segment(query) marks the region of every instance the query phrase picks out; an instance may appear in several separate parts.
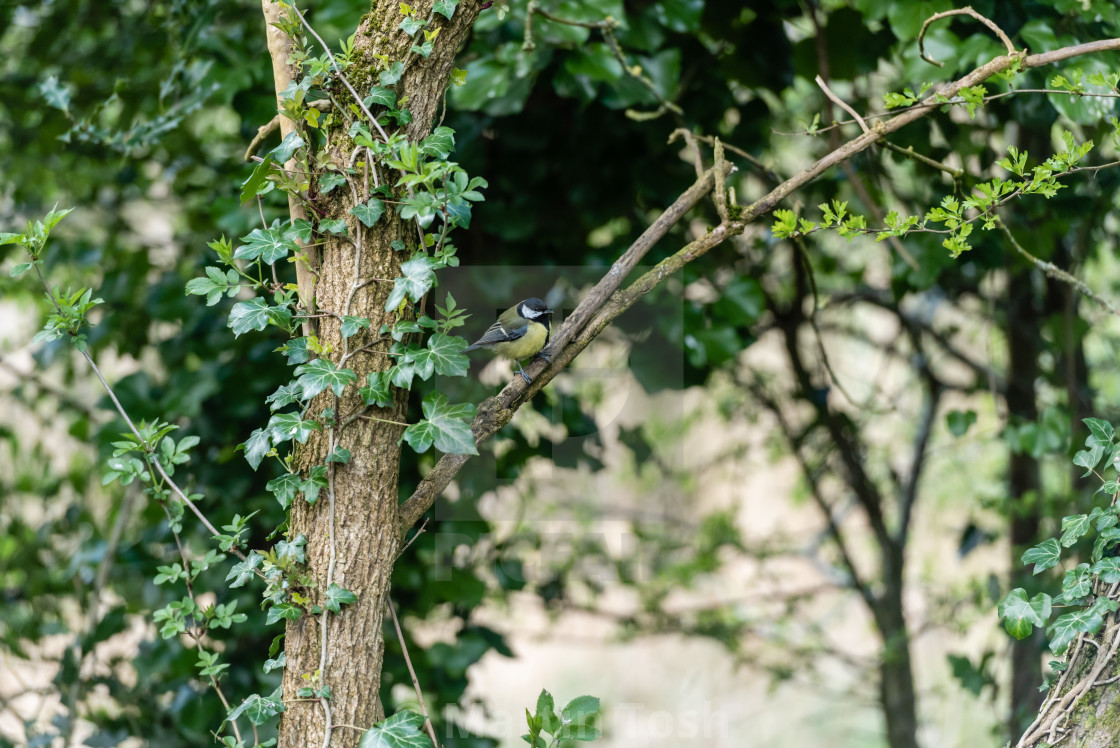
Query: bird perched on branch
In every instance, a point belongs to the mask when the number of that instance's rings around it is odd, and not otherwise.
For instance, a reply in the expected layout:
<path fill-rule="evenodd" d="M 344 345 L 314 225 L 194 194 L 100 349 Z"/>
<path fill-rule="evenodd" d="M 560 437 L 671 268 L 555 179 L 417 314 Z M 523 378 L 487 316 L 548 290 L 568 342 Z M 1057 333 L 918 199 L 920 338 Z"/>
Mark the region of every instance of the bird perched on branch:
<path fill-rule="evenodd" d="M 551 328 L 550 317 L 553 313 L 540 298 L 532 297 L 521 302 L 502 313 L 481 338 L 462 351 L 463 353 L 480 348 L 488 349 L 516 363 L 520 373 L 526 383 L 532 383 L 531 379 L 525 372 L 521 364 L 523 359 L 539 355 L 547 361 L 551 360 L 541 352 L 549 340 Z"/>

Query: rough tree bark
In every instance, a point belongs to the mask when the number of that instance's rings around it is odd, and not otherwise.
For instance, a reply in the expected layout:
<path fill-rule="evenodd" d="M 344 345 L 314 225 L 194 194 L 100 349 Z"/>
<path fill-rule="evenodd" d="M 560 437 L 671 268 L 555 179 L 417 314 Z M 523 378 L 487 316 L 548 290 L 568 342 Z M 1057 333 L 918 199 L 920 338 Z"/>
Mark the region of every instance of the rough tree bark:
<path fill-rule="evenodd" d="M 382 621 L 388 597 L 391 572 L 400 545 L 398 489 L 401 426 L 361 418 L 337 433 L 337 444 L 352 452 L 348 465 L 333 464 L 333 495 L 325 495 L 315 504 L 293 503 L 290 531 L 307 536 L 307 568 L 313 586 L 302 592 L 320 604 L 329 579 L 359 596 L 338 615 L 302 618 L 287 623 L 285 645 L 287 660 L 283 685 L 284 700 L 295 700 L 297 689 L 309 685 L 308 677 L 331 689 L 330 703 L 310 700 L 290 701 L 281 720 L 279 745 L 283 748 L 323 745 L 326 733 L 334 746 L 356 746 L 362 732 L 353 729 L 331 730 L 331 724 L 370 727 L 385 716 L 379 697 L 383 656 Z M 393 322 L 383 309 L 392 284 L 374 280 L 398 277 L 402 253 L 391 250 L 390 243 L 398 238 L 414 242 L 415 227 L 404 223 L 391 211 L 371 229 L 363 228 L 349 212 L 355 201 L 351 191 L 343 187 L 326 196 L 316 194 L 312 177 L 309 197 L 327 218 L 346 218 L 350 240 L 332 235 L 321 236 L 319 254 L 311 263 L 320 270 L 316 288 L 310 288 L 310 274 L 300 276 L 300 298 L 313 298 L 319 310 L 341 314 L 350 298 L 348 314 L 369 317 L 374 335 L 383 323 Z M 390 61 L 410 60 L 397 87 L 398 98 L 406 97 L 414 120 L 406 128 L 413 142 L 429 134 L 447 86 L 456 53 L 480 11 L 481 3 L 461 2 L 450 22 L 435 14 L 428 28 L 440 28 L 433 53 L 427 59 L 407 52 L 414 41 L 398 27 L 401 19 L 397 0 L 376 0 L 358 26 L 355 41 L 358 62 L 347 76 L 361 95 L 366 94 L 379 68 L 374 55 L 386 55 Z M 291 80 L 286 39 L 271 25 L 284 10 L 268 0 L 263 1 L 278 92 Z M 332 445 L 325 431 L 309 441 L 298 457 L 302 468 L 322 463 Z M 344 130 L 331 133 L 329 159 L 344 168 L 351 163 L 353 145 Z M 385 368 L 390 362 L 384 355 L 359 355 L 346 362 L 362 382 L 368 372 Z M 337 320 L 321 317 L 315 334 L 337 352 L 344 350 Z M 327 392 L 314 406 L 314 411 L 335 406 L 337 415 L 355 410 L 360 400 L 350 387 L 337 405 Z M 400 391 L 393 406 L 376 415 L 387 420 L 403 421 L 407 394 Z M 351 351 L 373 341 L 371 336 L 349 338 Z M 416 2 L 422 18 L 430 15 L 432 0 Z M 335 94 L 344 107 L 351 99 L 344 89 Z M 397 181 L 390 173 L 380 173 L 379 182 Z M 324 648 L 322 624 L 328 625 Z"/>

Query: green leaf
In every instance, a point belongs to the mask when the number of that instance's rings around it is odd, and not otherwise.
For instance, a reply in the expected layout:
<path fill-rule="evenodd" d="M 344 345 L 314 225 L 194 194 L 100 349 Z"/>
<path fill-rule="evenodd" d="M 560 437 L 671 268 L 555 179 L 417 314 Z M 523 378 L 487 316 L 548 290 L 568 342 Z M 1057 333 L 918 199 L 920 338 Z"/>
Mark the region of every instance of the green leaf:
<path fill-rule="evenodd" d="M 413 301 L 418 301 L 431 288 L 435 281 L 435 276 L 431 266 L 431 260 L 426 256 L 421 255 L 402 264 L 401 269 L 402 276 L 397 278 L 386 302 L 385 311 L 392 311 L 398 308 L 407 297 Z"/>
<path fill-rule="evenodd" d="M 452 128 L 444 126 L 439 126 L 427 137 L 421 143 L 421 152 L 427 155 L 433 156 L 441 160 L 446 160 L 454 148 L 455 144 L 454 134 L 455 132 Z"/>
<path fill-rule="evenodd" d="M 1091 434 L 1098 442 L 1102 443 L 1106 446 L 1110 444 L 1115 435 L 1113 426 L 1107 421 L 1095 418 L 1085 418 L 1083 421 L 1089 429 Z"/>
<path fill-rule="evenodd" d="M 1074 515 L 1067 516 L 1062 519 L 1062 528 L 1063 532 L 1060 540 L 1061 546 L 1067 548 L 1075 544 L 1079 538 L 1085 535 L 1088 531 L 1090 527 L 1090 520 L 1087 514 Z"/>
<path fill-rule="evenodd" d="M 1060 602 L 1071 604 L 1089 595 L 1092 591 L 1093 576 L 1088 563 L 1082 563 L 1075 568 L 1066 571 L 1063 583 L 1062 592 L 1059 596 Z"/>
<path fill-rule="evenodd" d="M 327 359 L 320 358 L 295 368 L 295 374 L 299 377 L 297 381 L 302 389 L 302 399 L 307 400 L 314 397 L 329 387 L 340 397 L 346 386 L 356 380 L 357 376 L 351 369 L 339 369 Z"/>
<path fill-rule="evenodd" d="M 259 259 L 270 265 L 288 256 L 289 252 L 294 253 L 298 251 L 298 245 L 277 226 L 266 230 L 254 229 L 248 236 L 241 237 L 241 241 L 246 243 L 235 250 L 234 257 L 238 259 L 254 260 Z"/>
<path fill-rule="evenodd" d="M 344 339 L 348 338 L 354 335 L 361 329 L 368 329 L 370 326 L 370 319 L 358 316 L 343 316 L 340 329 L 341 335 Z"/>
<path fill-rule="evenodd" d="M 14 278 L 18 278 L 28 271 L 33 266 L 33 262 L 28 262 L 24 263 L 19 263 L 12 268 L 10 272 L 10 277 Z"/>
<path fill-rule="evenodd" d="M 313 420 L 303 420 L 298 412 L 272 415 L 266 427 L 270 434 L 274 443 L 278 444 L 282 442 L 294 439 L 300 443 L 305 443 L 313 431 L 322 429 L 320 424 Z"/>
<path fill-rule="evenodd" d="M 231 710 L 226 719 L 232 721 L 244 715 L 255 725 L 259 726 L 267 723 L 280 713 L 286 711 L 281 698 L 281 690 L 279 686 L 270 696 L 264 697 L 258 694 L 253 694 L 248 697 L 239 705 Z"/>
<path fill-rule="evenodd" d="M 1103 615 L 1092 607 L 1091 608 L 1073 611 L 1057 618 L 1047 631 L 1051 638 L 1050 649 L 1057 655 L 1063 654 L 1071 641 L 1080 633 L 1096 633 L 1103 624 Z"/>
<path fill-rule="evenodd" d="M 234 588 L 242 586 L 253 578 L 255 570 L 263 563 L 263 558 L 254 551 L 251 551 L 245 560 L 235 564 L 227 575 L 225 581 L 230 582 L 229 587 Z"/>
<path fill-rule="evenodd" d="M 382 71 L 379 75 L 379 80 L 382 86 L 391 86 L 398 82 L 403 72 L 404 67 L 402 61 L 396 61 L 391 64 L 388 70 Z"/>
<path fill-rule="evenodd" d="M 288 134 L 279 145 L 274 148 L 268 155 L 273 157 L 277 162 L 283 164 L 292 158 L 296 150 L 304 146 L 305 143 L 298 133 L 293 131 Z"/>
<path fill-rule="evenodd" d="M 351 458 L 351 453 L 348 449 L 338 446 L 336 446 L 328 456 L 325 462 L 334 462 L 342 464 L 348 464 Z"/>
<path fill-rule="evenodd" d="M 332 219 L 322 220 L 318 223 L 320 231 L 339 235 L 347 235 L 347 226 L 344 218 Z"/>
<path fill-rule="evenodd" d="M 288 509 L 297 494 L 301 489 L 303 480 L 298 474 L 286 473 L 270 481 L 266 485 L 266 489 L 273 494 L 284 510 Z"/>
<path fill-rule="evenodd" d="M 359 389 L 359 394 L 366 405 L 375 405 L 379 407 L 389 407 L 393 402 L 394 398 L 391 390 L 390 377 L 390 370 L 373 372 L 367 375 L 366 386 Z"/>
<path fill-rule="evenodd" d="M 1015 588 L 997 605 L 997 611 L 1000 618 L 1004 619 L 1004 625 L 1009 634 L 1018 639 L 1023 639 L 1031 635 L 1034 626 L 1044 627 L 1052 611 L 1052 604 L 1050 596 L 1043 593 L 1036 595 L 1032 600 L 1028 601 L 1025 590 L 1021 588 Z"/>
<path fill-rule="evenodd" d="M 359 748 L 430 748 L 431 744 L 430 739 L 421 731 L 425 720 L 419 713 L 408 711 L 401 711 L 375 725 L 363 734 L 359 743 Z"/>
<path fill-rule="evenodd" d="M 69 86 L 60 84 L 56 76 L 52 75 L 41 81 L 38 88 L 40 93 L 49 105 L 69 114 L 69 105 L 71 94 Z"/>
<path fill-rule="evenodd" d="M 561 725 L 560 717 L 556 715 L 554 701 L 552 695 L 546 690 L 542 689 L 537 701 L 534 718 L 540 722 L 541 729 L 546 732 L 554 735 Z"/>
<path fill-rule="evenodd" d="M 399 25 L 399 28 L 411 37 L 415 35 L 417 31 L 426 25 L 426 21 L 413 16 L 406 16 Z"/>
<path fill-rule="evenodd" d="M 243 205 L 255 197 L 266 183 L 273 160 L 272 155 L 267 155 L 263 160 L 256 165 L 248 178 L 243 182 L 240 197 L 241 204 Z"/>
<path fill-rule="evenodd" d="M 223 272 L 220 268 L 209 266 L 204 269 L 207 277 L 191 279 L 186 285 L 186 295 L 203 295 L 207 297 L 206 302 L 207 306 L 212 306 L 218 302 L 223 295 L 234 296 L 240 288 L 237 272 L 233 269 Z"/>
<path fill-rule="evenodd" d="M 1106 584 L 1114 584 L 1120 581 L 1120 558 L 1115 557 L 1111 557 L 1100 560 L 1091 567 L 1092 572 L 1098 575 L 1102 582 Z"/>
<path fill-rule="evenodd" d="M 958 438 L 964 435 L 977 419 L 976 411 L 970 410 L 965 411 L 953 410 L 946 413 L 946 421 L 948 429 L 953 436 Z"/>
<path fill-rule="evenodd" d="M 252 299 L 239 302 L 231 309 L 227 324 L 232 330 L 235 337 L 250 331 L 262 331 L 268 326 L 270 319 L 270 309 L 266 301 L 258 296 Z"/>
<path fill-rule="evenodd" d="M 439 13 L 449 20 L 452 18 L 460 0 L 435 0 L 433 7 L 433 13 Z"/>
<path fill-rule="evenodd" d="M 441 392 L 432 392 L 422 400 L 422 409 L 426 419 L 411 425 L 404 431 L 403 438 L 418 452 L 423 453 L 433 445 L 442 452 L 450 454 L 478 454 L 470 427 L 470 422 L 475 412 L 475 406 L 469 403 L 465 404 L 451 405 Z"/>
<path fill-rule="evenodd" d="M 365 203 L 360 203 L 351 208 L 350 213 L 356 216 L 365 226 L 370 227 L 374 226 L 383 215 L 385 210 L 383 202 L 377 198 L 371 198 Z"/>
<path fill-rule="evenodd" d="M 279 561 L 286 564 L 290 562 L 301 563 L 306 563 L 306 547 L 307 537 L 301 532 L 291 541 L 280 540 L 275 547 L 276 554 Z"/>
<path fill-rule="evenodd" d="M 335 613 L 339 613 L 342 605 L 355 603 L 358 599 L 357 595 L 350 591 L 336 584 L 332 583 L 328 586 L 324 607 L 328 610 Z"/>
<path fill-rule="evenodd" d="M 1100 530 L 1092 552 L 1092 560 L 1096 561 L 1101 559 L 1104 552 L 1111 547 L 1120 541 L 1120 530 L 1116 527 L 1109 527 L 1103 530 Z"/>
<path fill-rule="evenodd" d="M 270 433 L 266 430 L 258 428 L 253 432 L 248 440 L 241 445 L 244 447 L 246 460 L 255 471 L 258 467 L 263 459 L 272 448 Z"/>
<path fill-rule="evenodd" d="M 347 180 L 346 176 L 340 172 L 334 171 L 327 171 L 319 178 L 319 189 L 322 194 L 328 194 L 336 188 L 346 184 Z"/>
<path fill-rule="evenodd" d="M 450 376 L 466 376 L 469 369 L 469 356 L 460 352 L 469 345 L 467 339 L 436 332 L 427 341 L 428 357 L 434 366 L 435 371 L 441 375 Z"/>
<path fill-rule="evenodd" d="M 396 94 L 393 89 L 375 86 L 371 88 L 370 93 L 363 102 L 367 108 L 374 104 L 392 108 L 396 106 Z"/>
<path fill-rule="evenodd" d="M 563 709 L 561 713 L 561 720 L 566 723 L 571 722 L 581 722 L 598 713 L 600 708 L 600 700 L 596 697 L 586 695 L 577 697 L 568 703 Z"/>
<path fill-rule="evenodd" d="M 1050 538 L 1045 541 L 1025 551 L 1021 558 L 1023 564 L 1035 563 L 1033 573 L 1037 574 L 1058 564 L 1060 556 L 1060 550 L 1059 541 L 1054 538 Z"/>

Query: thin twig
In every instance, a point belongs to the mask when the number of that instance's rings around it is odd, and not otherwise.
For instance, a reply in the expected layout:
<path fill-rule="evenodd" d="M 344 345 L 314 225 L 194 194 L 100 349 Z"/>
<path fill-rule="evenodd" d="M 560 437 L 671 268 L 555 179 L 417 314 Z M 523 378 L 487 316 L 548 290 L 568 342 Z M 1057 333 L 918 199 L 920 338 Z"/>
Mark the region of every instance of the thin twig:
<path fill-rule="evenodd" d="M 420 685 L 411 661 L 403 633 L 391 597 L 386 600 L 407 667 L 425 720 L 425 726 L 435 748 L 439 748 L 439 743 L 432 723 L 428 713 Z"/>
<path fill-rule="evenodd" d="M 816 75 L 815 81 L 829 99 L 842 109 L 850 114 L 860 126 L 864 133 L 871 132 L 865 121 L 856 111 L 833 92 L 820 75 Z"/>
<path fill-rule="evenodd" d="M 1007 50 L 1008 56 L 1014 56 L 1018 53 L 1015 47 L 1008 37 L 999 26 L 989 19 L 978 13 L 969 5 L 962 8 L 936 13 L 925 20 L 918 36 L 919 53 L 922 60 L 938 67 L 944 67 L 944 64 L 927 56 L 924 51 L 924 37 L 930 24 L 937 20 L 956 15 L 968 15 L 980 21 L 996 34 Z"/>

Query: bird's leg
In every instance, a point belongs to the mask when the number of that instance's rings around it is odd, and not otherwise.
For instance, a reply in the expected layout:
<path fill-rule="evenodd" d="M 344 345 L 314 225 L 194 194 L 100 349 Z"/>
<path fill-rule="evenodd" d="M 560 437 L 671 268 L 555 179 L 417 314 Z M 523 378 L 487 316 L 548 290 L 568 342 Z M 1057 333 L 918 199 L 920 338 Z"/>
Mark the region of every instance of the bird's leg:
<path fill-rule="evenodd" d="M 543 350 L 535 354 L 546 361 L 546 362 L 551 363 L 551 356 L 547 354 Z"/>
<path fill-rule="evenodd" d="M 523 378 L 527 384 L 531 384 L 532 380 L 527 374 L 524 370 L 522 366 L 520 361 L 516 361 L 518 366 L 520 374 Z"/>

